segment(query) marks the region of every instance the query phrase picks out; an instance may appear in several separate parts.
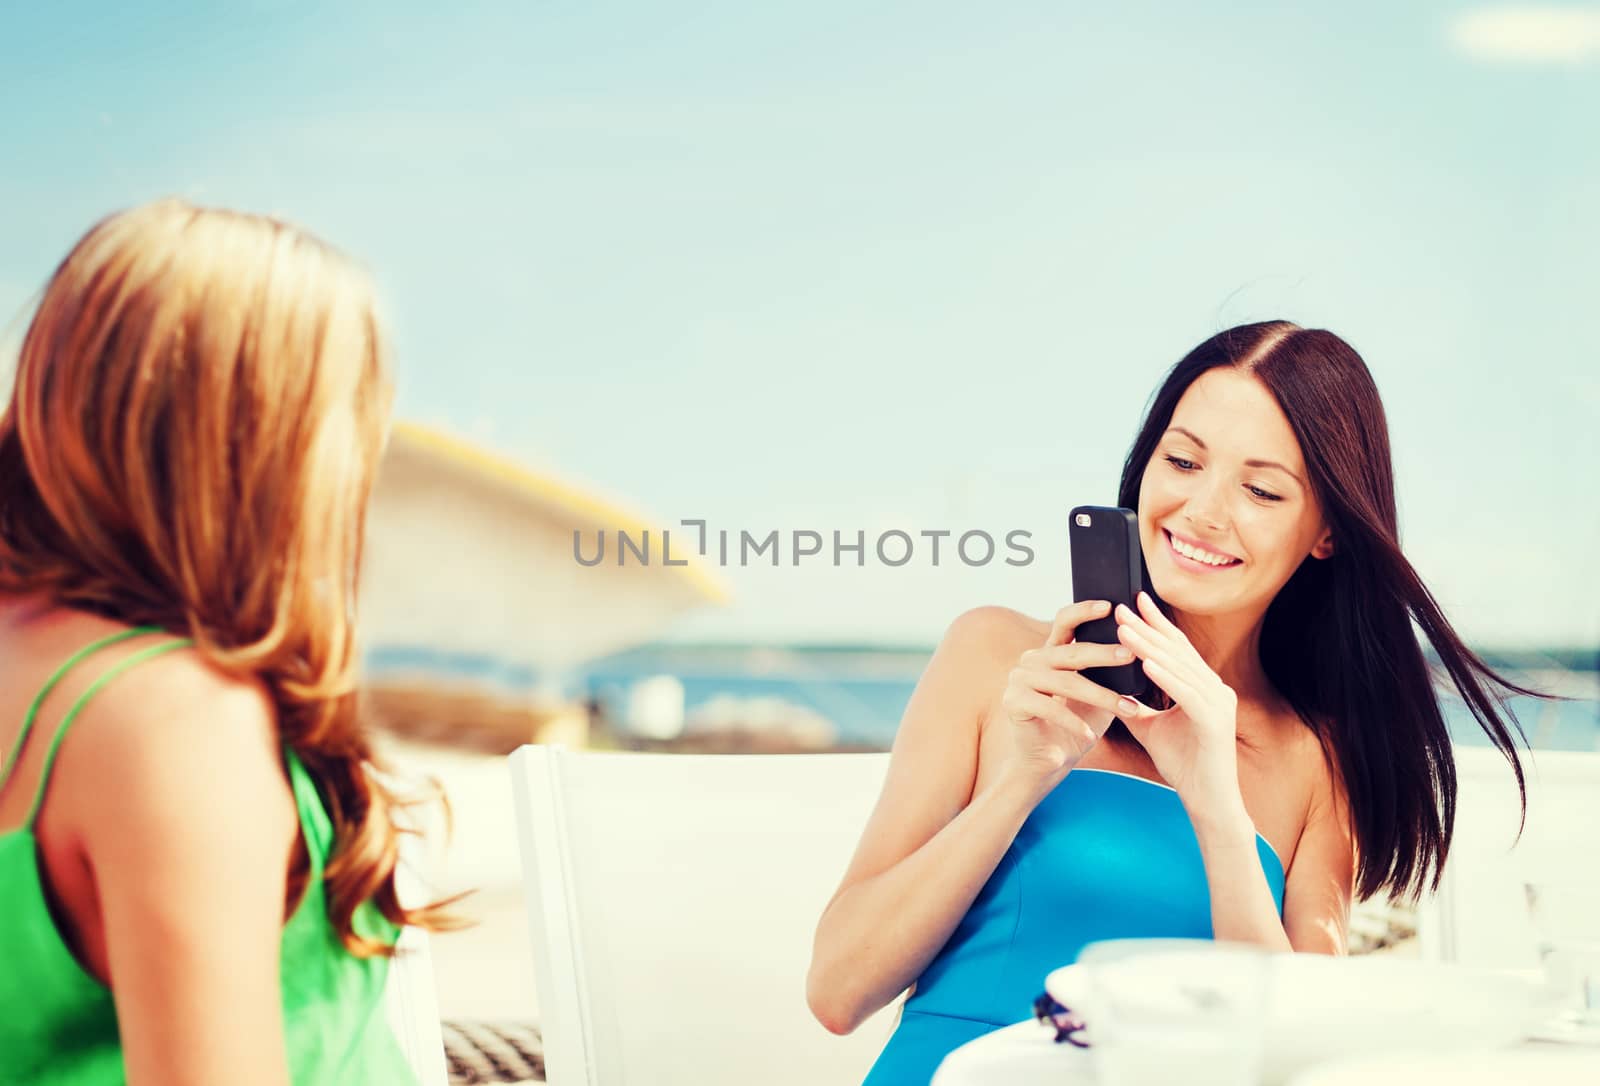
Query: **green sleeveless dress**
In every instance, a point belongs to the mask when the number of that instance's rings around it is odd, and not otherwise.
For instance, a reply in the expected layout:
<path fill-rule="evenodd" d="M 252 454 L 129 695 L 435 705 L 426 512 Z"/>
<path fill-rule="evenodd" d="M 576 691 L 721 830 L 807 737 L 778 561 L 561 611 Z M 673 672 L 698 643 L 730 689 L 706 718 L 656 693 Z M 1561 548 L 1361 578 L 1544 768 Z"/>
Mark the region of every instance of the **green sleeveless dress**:
<path fill-rule="evenodd" d="M 100 676 L 68 710 L 48 749 L 37 794 L 23 826 L 0 834 L 0 1086 L 123 1086 L 125 1079 L 115 1008 L 110 991 L 84 970 L 58 933 L 42 887 L 34 827 L 59 746 L 71 722 L 93 694 L 127 668 L 191 642 L 170 639 L 133 653 Z M 294 1086 L 408 1086 L 417 1082 L 388 1027 L 384 1004 L 388 958 L 356 958 L 343 947 L 327 917 L 322 875 L 333 844 L 333 827 L 311 775 L 287 746 L 284 755 L 309 859 L 308 889 L 281 933 L 281 983 L 288 1061 Z M 73 666 L 103 646 L 160 630 L 143 626 L 112 635 L 82 649 L 57 670 L 34 699 L 12 751 L 0 771 L 0 788 L 9 780 L 43 699 Z M 356 911 L 355 923 L 358 933 L 394 944 L 399 930 L 369 902 Z"/>

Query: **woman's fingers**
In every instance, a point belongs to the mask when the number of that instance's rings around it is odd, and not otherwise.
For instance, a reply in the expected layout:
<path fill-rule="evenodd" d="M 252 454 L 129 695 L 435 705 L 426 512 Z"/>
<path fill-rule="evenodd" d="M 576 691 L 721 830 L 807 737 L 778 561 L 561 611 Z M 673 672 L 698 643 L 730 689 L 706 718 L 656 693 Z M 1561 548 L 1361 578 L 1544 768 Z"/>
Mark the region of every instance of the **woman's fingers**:
<path fill-rule="evenodd" d="M 1169 671 L 1183 676 L 1193 683 L 1196 678 L 1185 661 L 1176 657 L 1171 647 L 1150 631 L 1149 627 L 1126 623 L 1118 627 L 1118 639 L 1147 664 L 1154 662 L 1164 665 Z"/>
<path fill-rule="evenodd" d="M 1172 646 L 1174 650 L 1194 663 L 1204 666 L 1203 658 L 1184 632 L 1166 616 L 1148 593 L 1142 591 L 1136 596 L 1137 613 L 1129 612 L 1133 619 L 1154 636 Z"/>
<path fill-rule="evenodd" d="M 1120 695 L 1074 671 L 1052 670 L 1030 671 L 1020 681 L 1026 687 L 1051 695 L 1064 697 L 1072 701 L 1116 715 Z"/>
<path fill-rule="evenodd" d="M 1150 643 L 1155 644 L 1167 640 L 1166 635 L 1156 629 L 1135 611 L 1125 605 L 1120 604 L 1116 607 L 1114 616 L 1118 624 L 1119 636 L 1123 630 L 1130 629 L 1143 634 Z"/>
<path fill-rule="evenodd" d="M 1004 699 L 1006 711 L 1015 718 L 1035 717 L 1062 728 L 1074 739 L 1088 745 L 1099 739 L 1092 728 L 1067 707 L 1050 695 L 1023 687 L 1011 687 L 1007 692 Z"/>
<path fill-rule="evenodd" d="M 1109 614 L 1111 609 L 1108 601 L 1100 600 L 1086 600 L 1069 605 L 1057 612 L 1046 640 L 1045 646 L 1061 645 L 1071 641 L 1077 626 L 1092 619 L 1104 617 Z"/>
<path fill-rule="evenodd" d="M 1081 670 L 1085 668 L 1117 666 L 1132 663 L 1133 652 L 1123 644 L 1101 644 L 1093 642 L 1074 641 L 1063 645 L 1049 646 L 1025 652 L 1019 661 L 1022 666 L 1047 669 Z"/>
<path fill-rule="evenodd" d="M 1172 698 L 1175 704 L 1191 711 L 1191 716 L 1198 711 L 1199 701 L 1198 692 L 1190 682 L 1177 674 L 1162 662 L 1146 659 L 1144 663 L 1145 673 L 1152 681 Z"/>
<path fill-rule="evenodd" d="M 1184 637 L 1181 630 L 1162 612 L 1148 592 L 1140 591 L 1136 598 L 1139 615 L 1151 625 L 1170 634 L 1174 634 L 1180 637 Z"/>
<path fill-rule="evenodd" d="M 1117 718 L 1123 722 L 1141 745 L 1145 742 L 1147 732 L 1152 719 L 1161 715 L 1162 711 L 1156 710 L 1129 696 L 1124 695 L 1117 698 L 1117 706 L 1114 711 Z"/>
<path fill-rule="evenodd" d="M 1118 639 L 1143 660 L 1161 662 L 1172 672 L 1195 686 L 1203 685 L 1206 677 L 1212 675 L 1208 666 L 1179 631 L 1177 640 L 1159 631 L 1125 608 L 1118 608 Z"/>
<path fill-rule="evenodd" d="M 1182 641 L 1186 639 L 1182 633 L 1174 627 L 1171 632 L 1164 628 L 1159 628 L 1152 623 L 1139 611 L 1124 604 L 1119 604 L 1115 610 L 1115 616 L 1119 625 L 1128 625 L 1146 632 L 1152 638 L 1165 641 L 1172 640 Z"/>

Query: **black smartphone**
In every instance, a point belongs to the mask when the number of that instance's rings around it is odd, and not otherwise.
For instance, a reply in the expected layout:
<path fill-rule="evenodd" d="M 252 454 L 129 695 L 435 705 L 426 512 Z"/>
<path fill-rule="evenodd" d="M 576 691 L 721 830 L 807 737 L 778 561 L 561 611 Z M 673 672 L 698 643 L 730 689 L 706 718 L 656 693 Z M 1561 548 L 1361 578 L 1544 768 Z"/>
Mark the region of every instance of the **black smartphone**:
<path fill-rule="evenodd" d="M 1119 602 L 1137 611 L 1136 595 L 1146 585 L 1136 514 L 1127 508 L 1081 506 L 1070 510 L 1069 535 L 1073 601 L 1110 600 L 1113 610 Z M 1142 698 L 1148 681 L 1138 660 L 1126 665 L 1083 669 L 1082 675 L 1116 693 Z M 1118 644 L 1117 623 L 1113 614 L 1078 625 L 1073 639 L 1104 644 Z"/>

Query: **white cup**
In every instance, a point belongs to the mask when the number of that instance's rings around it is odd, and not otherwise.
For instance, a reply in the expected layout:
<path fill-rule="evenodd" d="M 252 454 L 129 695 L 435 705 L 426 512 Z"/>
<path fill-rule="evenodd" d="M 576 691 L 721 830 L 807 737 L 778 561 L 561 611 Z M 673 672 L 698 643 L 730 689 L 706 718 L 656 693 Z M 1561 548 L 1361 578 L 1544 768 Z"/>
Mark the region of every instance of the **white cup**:
<path fill-rule="evenodd" d="M 1528 881 L 1524 887 L 1547 987 L 1546 996 L 1560 1008 L 1556 1018 L 1539 1033 L 1551 1039 L 1600 1044 L 1600 876 Z"/>
<path fill-rule="evenodd" d="M 1236 1086 L 1257 1082 L 1260 1078 L 1269 980 L 1269 956 L 1258 948 L 1200 940 L 1111 940 L 1089 945 L 1079 957 L 1081 982 L 1067 1004 L 1084 1023 L 1099 1086 L 1142 1086 L 1180 1081 L 1185 1086 Z"/>

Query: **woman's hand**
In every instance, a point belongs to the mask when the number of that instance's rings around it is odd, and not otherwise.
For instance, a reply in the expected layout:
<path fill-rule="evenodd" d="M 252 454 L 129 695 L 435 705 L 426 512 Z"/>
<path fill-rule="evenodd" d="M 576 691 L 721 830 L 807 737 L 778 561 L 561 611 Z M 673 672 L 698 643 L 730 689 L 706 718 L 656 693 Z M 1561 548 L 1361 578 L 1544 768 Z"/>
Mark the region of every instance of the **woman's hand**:
<path fill-rule="evenodd" d="M 1177 790 L 1191 812 L 1237 809 L 1242 802 L 1238 786 L 1236 736 L 1237 695 L 1210 668 L 1180 629 L 1160 611 L 1148 594 L 1141 592 L 1138 597 L 1139 613 L 1120 605 L 1116 612 L 1119 639 L 1142 661 L 1146 676 L 1173 699 L 1174 707 L 1160 712 L 1127 697 L 1122 699 L 1116 712 L 1150 756 L 1161 776 Z"/>
<path fill-rule="evenodd" d="M 1065 775 L 1099 740 L 1118 711 L 1118 695 L 1077 673 L 1082 669 L 1123 665 L 1132 661 L 1133 651 L 1123 646 L 1073 641 L 1073 634 L 1079 624 L 1108 614 L 1111 606 L 1105 601 L 1082 601 L 1059 610 L 1043 646 L 1026 651 L 1010 673 L 1002 701 L 1015 738 L 1018 764 L 1031 775 L 1055 782 Z"/>

